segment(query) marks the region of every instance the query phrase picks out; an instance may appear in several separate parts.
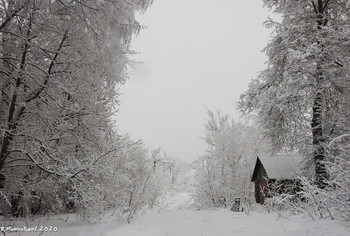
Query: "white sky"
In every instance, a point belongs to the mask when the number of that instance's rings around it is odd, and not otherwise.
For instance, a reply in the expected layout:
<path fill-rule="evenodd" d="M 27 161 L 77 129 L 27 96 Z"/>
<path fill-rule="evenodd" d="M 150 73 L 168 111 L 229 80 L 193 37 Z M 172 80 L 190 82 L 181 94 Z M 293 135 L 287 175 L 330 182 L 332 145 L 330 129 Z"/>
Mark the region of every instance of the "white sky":
<path fill-rule="evenodd" d="M 190 162 L 206 151 L 206 145 L 200 137 L 204 137 L 204 127 L 206 116 L 206 107 L 211 109 L 220 108 L 223 113 L 229 114 L 237 120 L 240 115 L 236 108 L 239 97 L 247 88 L 250 80 L 255 77 L 265 66 L 266 57 L 261 51 L 268 43 L 270 31 L 264 28 L 263 23 L 271 13 L 266 9 L 262 7 L 262 0 L 155 0 L 154 4 L 142 15 L 138 16 L 138 21 L 147 27 L 133 42 L 133 50 L 140 52 L 134 59 L 144 62 L 133 70 L 129 71 L 130 79 L 121 90 L 123 94 L 120 98 L 121 104 L 117 118 L 117 126 L 122 133 L 128 132 L 133 139 L 141 139 L 151 148 L 162 147 L 171 157 Z"/>

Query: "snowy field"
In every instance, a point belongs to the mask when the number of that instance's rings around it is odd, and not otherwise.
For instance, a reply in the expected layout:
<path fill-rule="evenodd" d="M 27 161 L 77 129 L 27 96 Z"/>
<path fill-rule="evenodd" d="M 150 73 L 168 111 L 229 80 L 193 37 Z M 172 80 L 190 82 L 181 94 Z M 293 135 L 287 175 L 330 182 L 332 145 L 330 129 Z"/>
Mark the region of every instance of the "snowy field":
<path fill-rule="evenodd" d="M 274 213 L 266 213 L 258 209 L 252 211 L 249 215 L 239 212 L 239 213 L 224 209 L 195 210 L 187 209 L 190 203 L 189 194 L 185 193 L 179 193 L 164 200 L 162 205 L 152 210 L 148 210 L 135 216 L 130 224 L 124 223 L 103 222 L 96 224 L 90 224 L 79 221 L 73 216 L 69 216 L 67 221 L 67 215 L 55 216 L 48 218 L 41 218 L 27 223 L 31 226 L 38 225 L 50 225 L 59 227 L 58 232 L 46 233 L 42 233 L 41 235 L 68 235 L 95 236 L 99 235 L 110 236 L 195 236 L 206 236 L 259 235 L 277 236 L 284 235 L 291 236 L 298 235 L 333 236 L 350 235 L 350 228 L 344 223 L 337 221 L 332 221 L 326 220 L 314 222 L 307 217 L 295 216 L 289 219 L 284 219 L 280 218 Z M 8 233 L 5 235 L 40 235 L 39 233 L 22 232 L 20 233 Z M 15 224 L 20 227 L 20 221 Z"/>

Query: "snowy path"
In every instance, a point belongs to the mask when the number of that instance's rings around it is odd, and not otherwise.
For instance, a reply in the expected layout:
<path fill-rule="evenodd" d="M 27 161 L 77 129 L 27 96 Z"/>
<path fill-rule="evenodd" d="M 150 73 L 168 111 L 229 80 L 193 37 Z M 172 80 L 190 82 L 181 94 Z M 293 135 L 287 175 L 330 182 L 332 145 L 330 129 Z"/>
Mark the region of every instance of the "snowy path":
<path fill-rule="evenodd" d="M 189 202 L 188 195 L 183 193 L 175 196 L 167 201 L 166 210 L 146 212 L 144 215 L 140 215 L 133 220 L 131 224 L 122 226 L 117 229 L 105 233 L 106 236 L 198 236 L 225 236 L 240 235 L 279 236 L 284 235 L 288 236 L 303 235 L 313 235 L 318 236 L 325 235 L 350 235 L 350 231 L 347 231 L 345 226 L 339 222 L 333 221 L 323 221 L 313 222 L 307 218 L 297 218 L 292 220 L 278 219 L 277 215 L 272 213 L 268 214 L 256 212 L 252 212 L 250 216 L 243 213 L 238 213 L 223 209 L 217 209 L 196 211 L 183 209 Z"/>
<path fill-rule="evenodd" d="M 318 221 L 314 222 L 306 217 L 297 216 L 289 220 L 279 218 L 275 213 L 265 213 L 257 211 L 252 211 L 249 215 L 239 212 L 239 213 L 224 209 L 217 209 L 203 210 L 199 211 L 187 209 L 187 207 L 190 203 L 189 194 L 185 193 L 179 193 L 164 200 L 160 207 L 139 214 L 134 218 L 130 224 L 122 223 L 107 223 L 89 224 L 71 219 L 65 224 L 61 216 L 52 216 L 49 221 L 41 219 L 40 223 L 58 226 L 60 230 L 56 233 L 44 233 L 41 235 L 84 236 L 96 236 L 100 235 L 107 236 L 232 236 L 236 235 L 249 236 L 254 235 L 265 236 L 301 236 L 305 235 L 310 236 L 345 236 L 350 235 L 350 230 L 344 223 L 336 221 Z M 38 234 L 32 232 L 22 233 L 20 235 L 28 235 L 33 236 Z M 5 234 L 8 235 L 19 235 L 17 234 Z M 32 222 L 31 224 L 40 224 Z"/>

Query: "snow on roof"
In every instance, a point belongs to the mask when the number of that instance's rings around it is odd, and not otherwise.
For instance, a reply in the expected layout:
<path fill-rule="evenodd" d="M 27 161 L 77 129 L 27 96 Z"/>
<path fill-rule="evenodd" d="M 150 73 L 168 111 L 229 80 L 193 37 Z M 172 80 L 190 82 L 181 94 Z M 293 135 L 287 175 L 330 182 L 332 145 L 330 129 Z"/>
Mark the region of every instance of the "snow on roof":
<path fill-rule="evenodd" d="M 302 158 L 300 155 L 294 154 L 279 154 L 271 156 L 265 155 L 261 155 L 258 157 L 260 160 L 266 171 L 269 178 L 272 179 L 292 179 L 296 177 L 298 175 L 302 173 L 302 166 L 301 164 Z"/>

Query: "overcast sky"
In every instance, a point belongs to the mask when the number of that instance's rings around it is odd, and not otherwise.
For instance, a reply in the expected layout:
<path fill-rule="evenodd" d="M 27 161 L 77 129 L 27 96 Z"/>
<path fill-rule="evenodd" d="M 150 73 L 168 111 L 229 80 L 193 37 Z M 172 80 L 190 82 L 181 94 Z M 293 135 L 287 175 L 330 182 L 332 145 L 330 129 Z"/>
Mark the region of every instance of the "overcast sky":
<path fill-rule="evenodd" d="M 239 120 L 240 115 L 236 108 L 239 97 L 247 88 L 250 80 L 255 77 L 265 66 L 266 57 L 261 51 L 266 45 L 269 39 L 270 31 L 264 28 L 263 23 L 271 13 L 262 6 L 262 0 L 156 0 L 146 13 L 138 16 L 138 21 L 143 25 L 147 26 L 133 42 L 133 50 L 141 52 L 133 58 L 144 63 L 129 71 L 130 79 L 121 90 L 123 94 L 120 98 L 121 104 L 117 118 L 117 126 L 122 133 L 129 133 L 133 139 L 142 139 L 146 145 L 152 148 L 162 147 L 171 157 L 181 159 L 189 162 L 194 160 L 201 154 L 205 152 L 206 146 L 204 142 L 200 137 L 204 137 L 204 127 L 206 116 L 206 107 L 211 109 L 220 108 L 223 112 L 232 116 L 235 120 Z"/>

